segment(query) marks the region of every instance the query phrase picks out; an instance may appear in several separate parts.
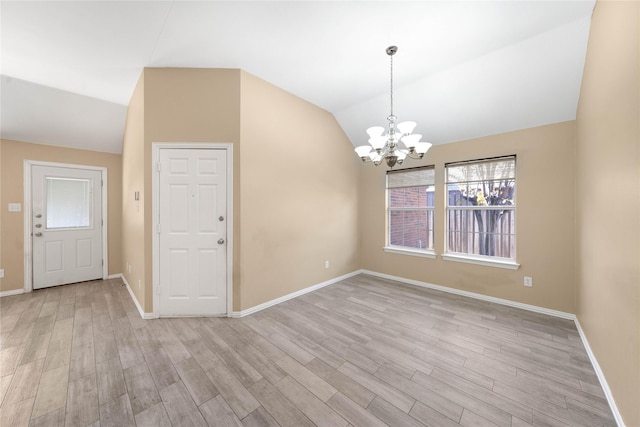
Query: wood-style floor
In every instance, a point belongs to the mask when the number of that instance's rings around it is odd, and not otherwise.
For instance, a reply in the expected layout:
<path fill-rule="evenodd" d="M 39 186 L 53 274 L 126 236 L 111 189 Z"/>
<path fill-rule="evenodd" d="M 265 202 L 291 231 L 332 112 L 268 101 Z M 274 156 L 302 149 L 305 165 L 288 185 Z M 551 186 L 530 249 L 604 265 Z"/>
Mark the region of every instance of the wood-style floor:
<path fill-rule="evenodd" d="M 401 426 L 612 426 L 616 424 L 573 322 L 426 289 L 410 287 L 363 274 L 240 319 L 200 318 L 142 320 L 120 279 L 63 286 L 0 299 L 0 426 L 180 426 Z"/>

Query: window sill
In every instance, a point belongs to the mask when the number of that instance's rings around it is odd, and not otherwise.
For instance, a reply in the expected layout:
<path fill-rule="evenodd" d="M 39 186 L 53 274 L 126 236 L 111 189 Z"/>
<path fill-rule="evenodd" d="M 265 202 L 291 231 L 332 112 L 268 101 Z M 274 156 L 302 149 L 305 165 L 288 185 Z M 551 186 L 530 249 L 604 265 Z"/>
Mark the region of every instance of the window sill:
<path fill-rule="evenodd" d="M 422 257 L 434 259 L 437 257 L 434 251 L 430 250 L 413 249 L 396 246 L 386 246 L 382 249 L 386 252 L 406 255 Z"/>
<path fill-rule="evenodd" d="M 520 264 L 513 260 L 508 260 L 494 259 L 482 257 L 476 257 L 468 255 L 460 254 L 454 254 L 450 253 L 448 254 L 444 254 L 441 256 L 443 260 L 474 264 L 492 267 L 495 267 L 507 269 L 516 270 L 519 268 Z"/>

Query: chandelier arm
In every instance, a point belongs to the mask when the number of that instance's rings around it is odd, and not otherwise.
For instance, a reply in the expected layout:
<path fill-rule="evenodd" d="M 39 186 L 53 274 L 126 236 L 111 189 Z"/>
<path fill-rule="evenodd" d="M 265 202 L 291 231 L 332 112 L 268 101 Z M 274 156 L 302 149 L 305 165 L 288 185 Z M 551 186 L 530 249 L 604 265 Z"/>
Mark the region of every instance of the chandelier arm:
<path fill-rule="evenodd" d="M 384 145 L 386 146 L 382 148 L 378 154 L 377 152 L 378 156 L 379 156 L 383 158 L 387 155 L 388 155 L 390 150 L 389 149 L 388 145 Z"/>

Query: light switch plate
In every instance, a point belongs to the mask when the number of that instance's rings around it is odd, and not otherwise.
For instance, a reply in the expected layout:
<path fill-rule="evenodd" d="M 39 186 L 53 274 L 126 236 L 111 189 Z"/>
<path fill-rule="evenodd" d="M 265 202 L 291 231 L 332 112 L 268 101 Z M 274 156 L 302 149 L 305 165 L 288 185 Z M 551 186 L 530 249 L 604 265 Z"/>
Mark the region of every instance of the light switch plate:
<path fill-rule="evenodd" d="M 4 269 L 0 269 L 0 278 L 4 278 Z"/>
<path fill-rule="evenodd" d="M 20 212 L 21 210 L 21 204 L 19 203 L 9 203 L 8 206 L 8 211 L 11 212 Z"/>

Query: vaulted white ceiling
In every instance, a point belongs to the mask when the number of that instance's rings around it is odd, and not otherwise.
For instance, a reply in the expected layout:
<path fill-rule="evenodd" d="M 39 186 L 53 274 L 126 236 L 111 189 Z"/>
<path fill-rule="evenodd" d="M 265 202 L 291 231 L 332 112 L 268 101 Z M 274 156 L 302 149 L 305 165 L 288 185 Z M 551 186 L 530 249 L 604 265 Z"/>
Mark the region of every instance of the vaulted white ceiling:
<path fill-rule="evenodd" d="M 394 111 L 400 121 L 415 120 L 426 141 L 438 144 L 575 119 L 591 17 L 595 1 L 205 1 L 55 1 L 36 2 L 0 1 L 1 106 L 0 129 L 2 138 L 120 153 L 127 105 L 143 67 L 190 67 L 241 68 L 333 113 L 355 146 L 366 142 L 366 127 L 385 124 L 389 111 L 389 58 L 384 51 L 389 44 L 400 47 L 394 58 Z"/>

